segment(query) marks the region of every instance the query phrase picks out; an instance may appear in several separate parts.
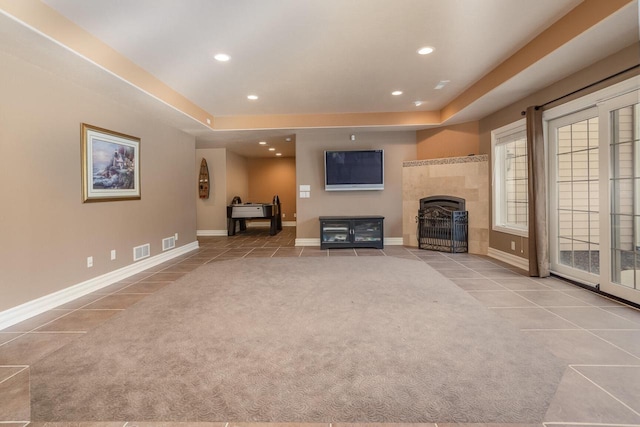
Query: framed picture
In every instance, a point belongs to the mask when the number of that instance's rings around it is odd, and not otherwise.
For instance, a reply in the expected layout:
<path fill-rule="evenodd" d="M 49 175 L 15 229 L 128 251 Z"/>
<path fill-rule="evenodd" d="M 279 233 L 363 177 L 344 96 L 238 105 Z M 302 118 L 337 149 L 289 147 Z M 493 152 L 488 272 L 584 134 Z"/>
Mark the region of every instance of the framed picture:
<path fill-rule="evenodd" d="M 135 200 L 141 198 L 140 185 L 140 139 L 83 123 L 81 143 L 82 163 L 83 202 L 91 202 L 125 200 Z"/>

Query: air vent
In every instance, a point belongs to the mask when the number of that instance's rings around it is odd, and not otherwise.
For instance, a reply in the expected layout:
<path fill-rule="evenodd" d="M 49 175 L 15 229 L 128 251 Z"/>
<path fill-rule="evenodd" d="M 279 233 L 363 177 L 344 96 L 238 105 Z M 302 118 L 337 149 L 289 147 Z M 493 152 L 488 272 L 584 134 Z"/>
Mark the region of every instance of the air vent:
<path fill-rule="evenodd" d="M 133 253 L 134 261 L 137 261 L 141 259 L 146 258 L 150 256 L 150 244 L 147 244 L 139 246 L 133 248 Z"/>
<path fill-rule="evenodd" d="M 175 248 L 175 236 L 171 236 L 173 237 L 169 237 L 162 240 L 162 250 L 164 251 Z"/>

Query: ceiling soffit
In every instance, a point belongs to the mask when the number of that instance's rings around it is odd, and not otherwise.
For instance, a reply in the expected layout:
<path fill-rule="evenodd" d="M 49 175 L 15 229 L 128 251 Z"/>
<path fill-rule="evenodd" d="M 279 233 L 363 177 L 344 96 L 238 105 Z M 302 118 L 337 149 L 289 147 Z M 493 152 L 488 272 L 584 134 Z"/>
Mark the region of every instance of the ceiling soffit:
<path fill-rule="evenodd" d="M 635 0 L 585 0 L 511 56 L 440 109 L 432 111 L 420 111 L 381 113 L 304 114 L 213 116 L 185 97 L 113 49 L 51 8 L 36 0 L 23 0 L 19 2 L 8 0 L 0 0 L 0 11 L 6 15 L 72 51 L 78 55 L 194 120 L 212 131 L 222 131 L 256 129 L 287 129 L 341 127 L 431 127 L 453 119 L 466 108 L 525 70 L 629 4 Z M 215 133 L 205 133 L 205 139 Z"/>

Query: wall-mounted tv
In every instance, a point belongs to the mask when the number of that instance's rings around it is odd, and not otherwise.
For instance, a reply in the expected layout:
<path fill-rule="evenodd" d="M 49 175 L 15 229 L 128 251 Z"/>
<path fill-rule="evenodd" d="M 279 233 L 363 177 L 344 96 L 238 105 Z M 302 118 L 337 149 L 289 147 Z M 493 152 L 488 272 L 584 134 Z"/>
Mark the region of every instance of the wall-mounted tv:
<path fill-rule="evenodd" d="M 384 154 L 383 150 L 358 150 L 356 151 L 325 151 L 324 161 L 325 167 L 325 191 L 372 190 L 384 190 Z"/>

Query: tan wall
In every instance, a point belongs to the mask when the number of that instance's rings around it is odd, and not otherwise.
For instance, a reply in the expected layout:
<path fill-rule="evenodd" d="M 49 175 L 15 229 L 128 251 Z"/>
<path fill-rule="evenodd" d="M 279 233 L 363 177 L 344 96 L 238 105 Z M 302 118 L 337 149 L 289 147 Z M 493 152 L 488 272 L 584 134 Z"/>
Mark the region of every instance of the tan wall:
<path fill-rule="evenodd" d="M 292 157 L 287 158 L 248 158 L 249 182 L 249 201 L 261 203 L 270 203 L 275 195 L 279 196 L 283 217 L 283 221 L 295 221 L 294 213 L 296 212 L 296 159 Z"/>
<path fill-rule="evenodd" d="M 243 203 L 249 201 L 249 190 L 248 167 L 248 163 L 247 158 L 234 153 L 227 150 L 226 153 L 226 189 L 227 195 L 226 204 L 230 204 L 232 200 L 235 196 L 239 196 Z"/>
<path fill-rule="evenodd" d="M 356 134 L 357 140 L 353 142 L 349 140 L 350 131 L 345 130 L 302 132 L 297 134 L 296 143 L 297 185 L 311 185 L 311 198 L 297 199 L 297 238 L 320 238 L 318 217 L 328 215 L 385 215 L 385 237 L 402 237 L 402 165 L 404 161 L 414 160 L 416 155 L 415 132 L 410 131 L 394 132 L 373 132 Z M 324 187 L 324 165 L 323 158 L 325 150 L 342 150 L 370 149 L 385 149 L 385 189 L 381 191 L 351 191 L 325 192 Z"/>
<path fill-rule="evenodd" d="M 405 163 L 403 170 L 403 240 L 405 245 L 417 247 L 417 226 L 415 218 L 418 214 L 420 199 L 431 196 L 442 195 L 459 197 L 465 199 L 465 208 L 469 212 L 468 249 L 470 253 L 481 254 L 487 254 L 489 243 L 489 210 L 488 155 L 482 155 L 409 162 Z"/>
<path fill-rule="evenodd" d="M 197 215 L 197 231 L 222 231 L 226 230 L 227 185 L 227 174 L 226 149 L 222 148 L 216 148 L 214 149 L 196 149 L 196 162 L 195 167 L 196 173 L 199 173 L 201 160 L 205 158 L 207 162 L 210 176 L 210 194 L 208 199 L 202 199 L 198 198 L 196 201 Z M 198 193 L 197 186 L 194 190 Z"/>
<path fill-rule="evenodd" d="M 3 240 L 0 256 L 0 311 L 4 310 L 132 264 L 132 247 L 150 242 L 152 256 L 161 253 L 161 239 L 179 233 L 178 247 L 193 242 L 196 238 L 196 175 L 194 171 L 195 143 L 194 138 L 150 118 L 142 116 L 136 111 L 13 56 L 0 52 L 0 145 L 3 159 L 0 171 L 0 234 Z M 141 138 L 141 200 L 83 203 L 81 197 L 80 126 L 83 122 Z M 86 268 L 87 256 L 94 256 L 94 267 Z M 117 260 L 110 261 L 111 249 L 117 250 Z"/>
<path fill-rule="evenodd" d="M 480 120 L 480 153 L 490 153 L 491 141 L 491 131 L 498 128 L 522 119 L 521 111 L 532 105 L 540 105 L 586 86 L 639 63 L 640 59 L 640 43 L 637 43 L 612 55 L 575 74 L 556 83 L 495 113 Z M 495 231 L 490 231 L 490 247 L 522 257 L 528 258 L 528 239 Z M 551 108 L 604 88 L 638 74 L 638 70 L 609 80 L 593 87 L 566 98 L 547 107 Z M 515 242 L 516 250 L 511 251 L 511 241 Z M 490 168 L 489 181 L 492 173 Z"/>
<path fill-rule="evenodd" d="M 295 158 L 260 159 L 256 158 L 247 158 L 228 151 L 222 147 L 217 149 L 196 149 L 196 157 L 195 170 L 199 171 L 201 159 L 206 158 L 208 163 L 211 182 L 210 199 L 197 199 L 197 231 L 202 232 L 226 232 L 226 207 L 236 195 L 241 197 L 243 202 L 259 202 L 270 203 L 274 195 L 278 194 L 282 203 L 286 221 L 294 221 L 295 203 Z"/>
<path fill-rule="evenodd" d="M 470 154 L 480 154 L 479 125 L 479 121 L 474 121 L 460 124 L 419 131 L 416 132 L 417 146 L 417 159 L 433 159 L 466 156 Z"/>

